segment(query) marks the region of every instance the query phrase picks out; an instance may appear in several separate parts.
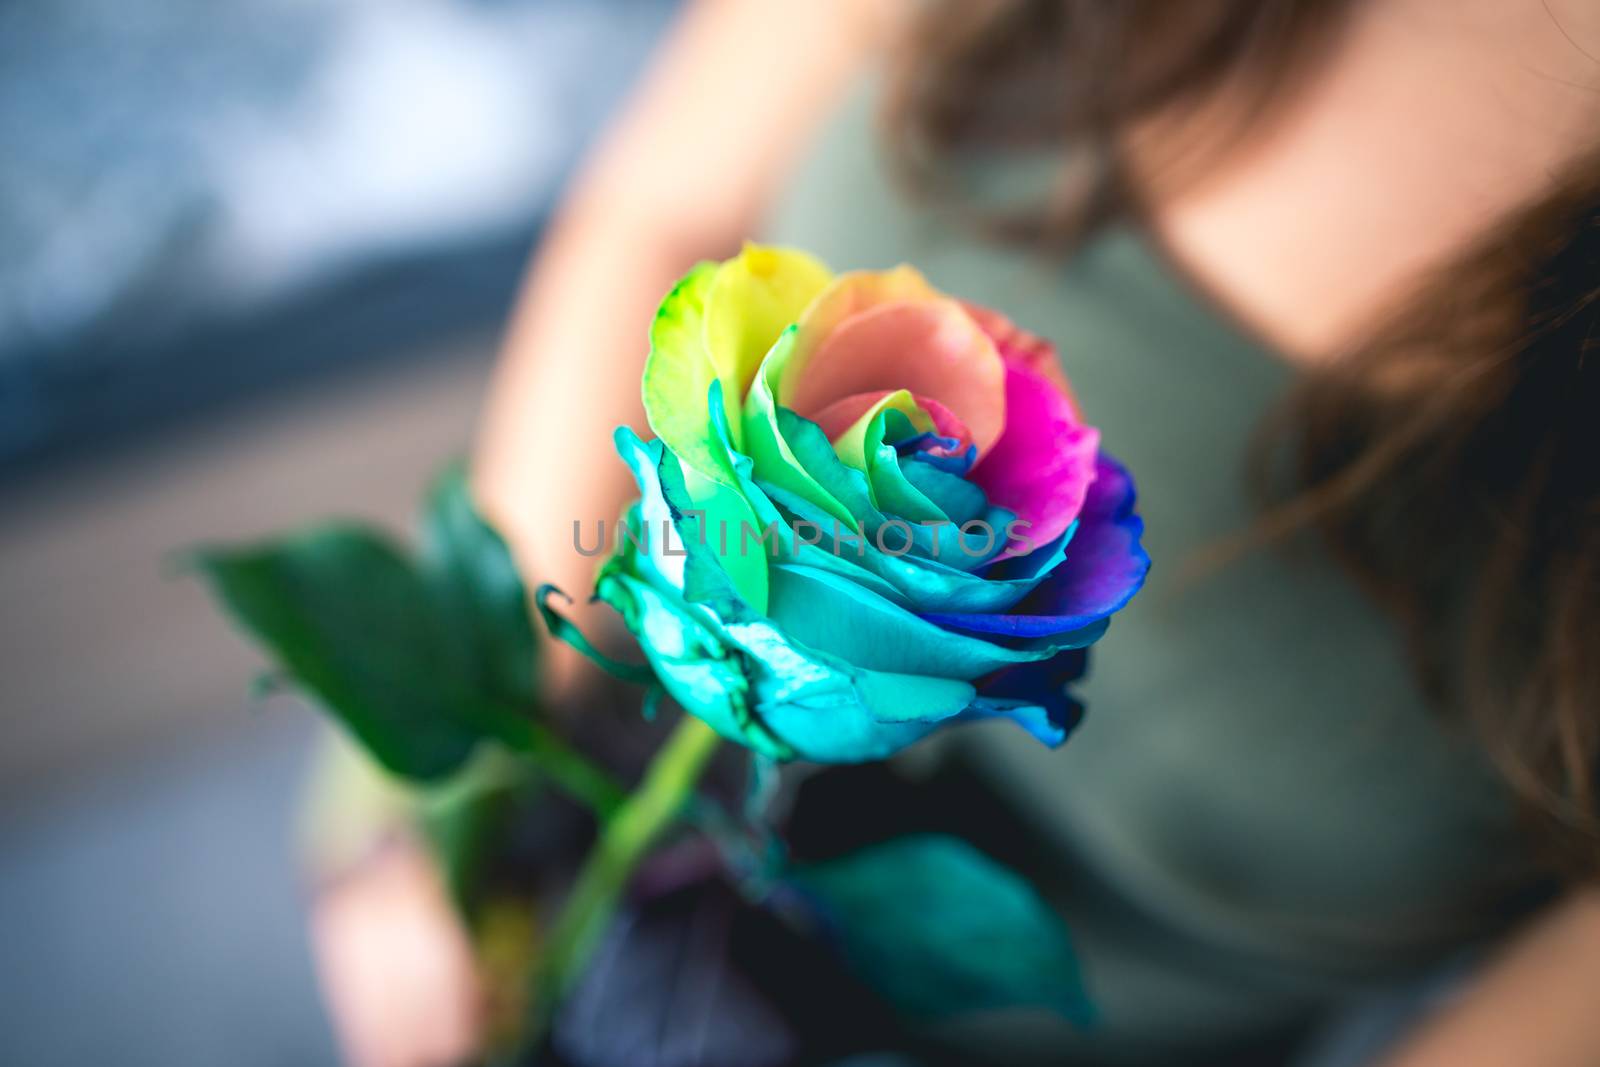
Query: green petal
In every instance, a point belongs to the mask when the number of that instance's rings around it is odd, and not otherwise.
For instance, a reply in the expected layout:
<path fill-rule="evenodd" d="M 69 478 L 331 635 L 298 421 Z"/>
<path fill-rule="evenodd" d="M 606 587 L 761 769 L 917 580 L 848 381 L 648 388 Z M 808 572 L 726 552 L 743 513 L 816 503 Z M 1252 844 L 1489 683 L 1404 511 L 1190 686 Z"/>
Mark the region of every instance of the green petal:
<path fill-rule="evenodd" d="M 899 410 L 885 409 L 874 419 L 863 440 L 867 475 L 874 500 L 881 511 L 904 521 L 914 523 L 946 521 L 950 518 L 907 479 L 901 471 L 900 458 L 893 442 L 900 441 L 915 435 L 917 429 Z"/>
<path fill-rule="evenodd" d="M 813 543 L 810 537 L 799 537 L 784 511 L 778 507 L 754 479 L 752 460 L 747 456 L 733 451 L 726 425 L 719 419 L 716 427 L 720 442 L 728 454 L 728 459 L 739 477 L 741 488 L 764 530 L 770 526 L 776 531 L 772 539 L 776 547 L 769 558 L 788 559 L 835 571 L 877 593 L 898 602 L 902 596 L 895 586 L 853 557 L 836 553 Z M 824 529 L 834 520 L 829 516 L 823 516 Z"/>
<path fill-rule="evenodd" d="M 719 266 L 704 261 L 691 269 L 661 301 L 650 329 L 650 349 L 643 372 L 642 395 L 648 422 L 655 435 L 686 464 L 714 479 L 725 470 L 718 453 L 711 446 L 706 396 L 717 375 L 704 346 L 705 304 Z"/>
<path fill-rule="evenodd" d="M 777 406 L 775 388 L 794 349 L 796 329 L 792 327 L 785 331 L 762 362 L 744 402 L 742 414 L 743 436 L 741 450 L 752 458 L 756 476 L 759 480 L 776 485 L 810 502 L 852 530 L 858 528 L 852 509 L 816 480 L 794 452 L 782 431 L 781 419 L 790 412 Z M 832 457 L 832 445 L 828 444 L 828 452 Z"/>
<path fill-rule="evenodd" d="M 720 266 L 703 262 L 692 269 L 662 301 L 650 330 L 651 348 L 644 371 L 642 392 L 647 419 L 658 439 L 682 462 L 687 490 L 693 508 L 705 511 L 711 529 L 740 530 L 745 522 L 754 522 L 755 516 L 738 491 L 738 480 L 713 432 L 707 395 L 719 379 L 704 344 L 707 303 Z M 762 558 L 734 555 L 724 562 L 738 590 L 754 605 L 764 605 L 766 598 L 766 567 Z M 619 438 L 619 452 L 625 447 Z"/>

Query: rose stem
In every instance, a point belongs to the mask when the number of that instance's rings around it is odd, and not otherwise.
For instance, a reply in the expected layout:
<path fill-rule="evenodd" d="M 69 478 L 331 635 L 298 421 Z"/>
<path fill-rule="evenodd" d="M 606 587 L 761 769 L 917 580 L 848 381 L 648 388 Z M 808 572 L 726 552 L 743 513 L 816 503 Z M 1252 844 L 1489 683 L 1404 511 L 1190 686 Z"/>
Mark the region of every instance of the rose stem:
<path fill-rule="evenodd" d="M 530 1023 L 524 1044 L 530 1046 L 540 1039 L 552 1017 L 556 1003 L 582 973 L 583 967 L 605 931 L 631 875 L 651 847 L 682 812 L 708 762 L 720 742 L 720 736 L 694 716 L 684 715 L 647 769 L 638 787 L 602 824 L 597 841 L 588 854 L 540 956 L 536 978 L 531 987 Z"/>

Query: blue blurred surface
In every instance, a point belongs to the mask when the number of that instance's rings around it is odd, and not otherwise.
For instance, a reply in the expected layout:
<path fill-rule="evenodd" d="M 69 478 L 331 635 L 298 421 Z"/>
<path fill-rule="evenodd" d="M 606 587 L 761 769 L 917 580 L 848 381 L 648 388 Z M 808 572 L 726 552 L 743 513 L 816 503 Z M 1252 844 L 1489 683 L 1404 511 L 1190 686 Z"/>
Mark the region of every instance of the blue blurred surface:
<path fill-rule="evenodd" d="M 240 397 L 502 318 L 529 247 L 572 163 L 624 91 L 674 7 L 672 0 L 27 0 L 0 6 L 0 335 L 0 476 L 50 456 L 122 439 Z"/>

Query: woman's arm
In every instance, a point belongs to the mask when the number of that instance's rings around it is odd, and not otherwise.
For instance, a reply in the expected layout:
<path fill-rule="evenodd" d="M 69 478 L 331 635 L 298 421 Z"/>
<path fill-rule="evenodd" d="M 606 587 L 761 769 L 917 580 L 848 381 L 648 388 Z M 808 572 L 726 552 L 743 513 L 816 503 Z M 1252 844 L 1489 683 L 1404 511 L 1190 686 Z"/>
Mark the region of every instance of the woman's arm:
<path fill-rule="evenodd" d="M 894 0 L 698 0 L 687 9 L 625 113 L 580 173 L 528 277 L 487 402 L 475 474 L 479 501 L 511 540 L 526 572 L 580 596 L 587 589 L 595 562 L 573 549 L 573 522 L 582 521 L 588 545 L 597 520 L 614 521 L 635 489 L 611 445 L 612 430 L 621 423 L 643 430 L 639 386 L 648 326 L 659 298 L 694 260 L 728 254 L 757 226 L 765 204 L 814 126 L 856 70 L 891 30 Z M 572 665 L 570 657 L 553 672 L 559 689 Z"/>
<path fill-rule="evenodd" d="M 1575 893 L 1520 935 L 1463 991 L 1462 996 L 1425 1025 L 1384 1062 L 1384 1067 L 1588 1067 L 1600 1063 L 1600 890 L 1590 889 Z"/>

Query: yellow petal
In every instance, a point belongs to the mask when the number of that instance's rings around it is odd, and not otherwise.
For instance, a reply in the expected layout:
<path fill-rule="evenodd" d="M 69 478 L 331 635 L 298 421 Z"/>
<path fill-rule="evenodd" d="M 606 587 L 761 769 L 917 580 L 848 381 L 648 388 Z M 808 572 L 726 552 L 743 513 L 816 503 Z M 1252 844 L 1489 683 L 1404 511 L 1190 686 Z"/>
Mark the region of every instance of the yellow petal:
<path fill-rule="evenodd" d="M 706 297 L 704 327 L 705 347 L 717 376 L 723 382 L 723 396 L 736 446 L 740 444 L 742 402 L 763 358 L 781 335 L 832 281 L 832 273 L 818 259 L 797 250 L 746 244 L 740 254 L 720 264 Z"/>

